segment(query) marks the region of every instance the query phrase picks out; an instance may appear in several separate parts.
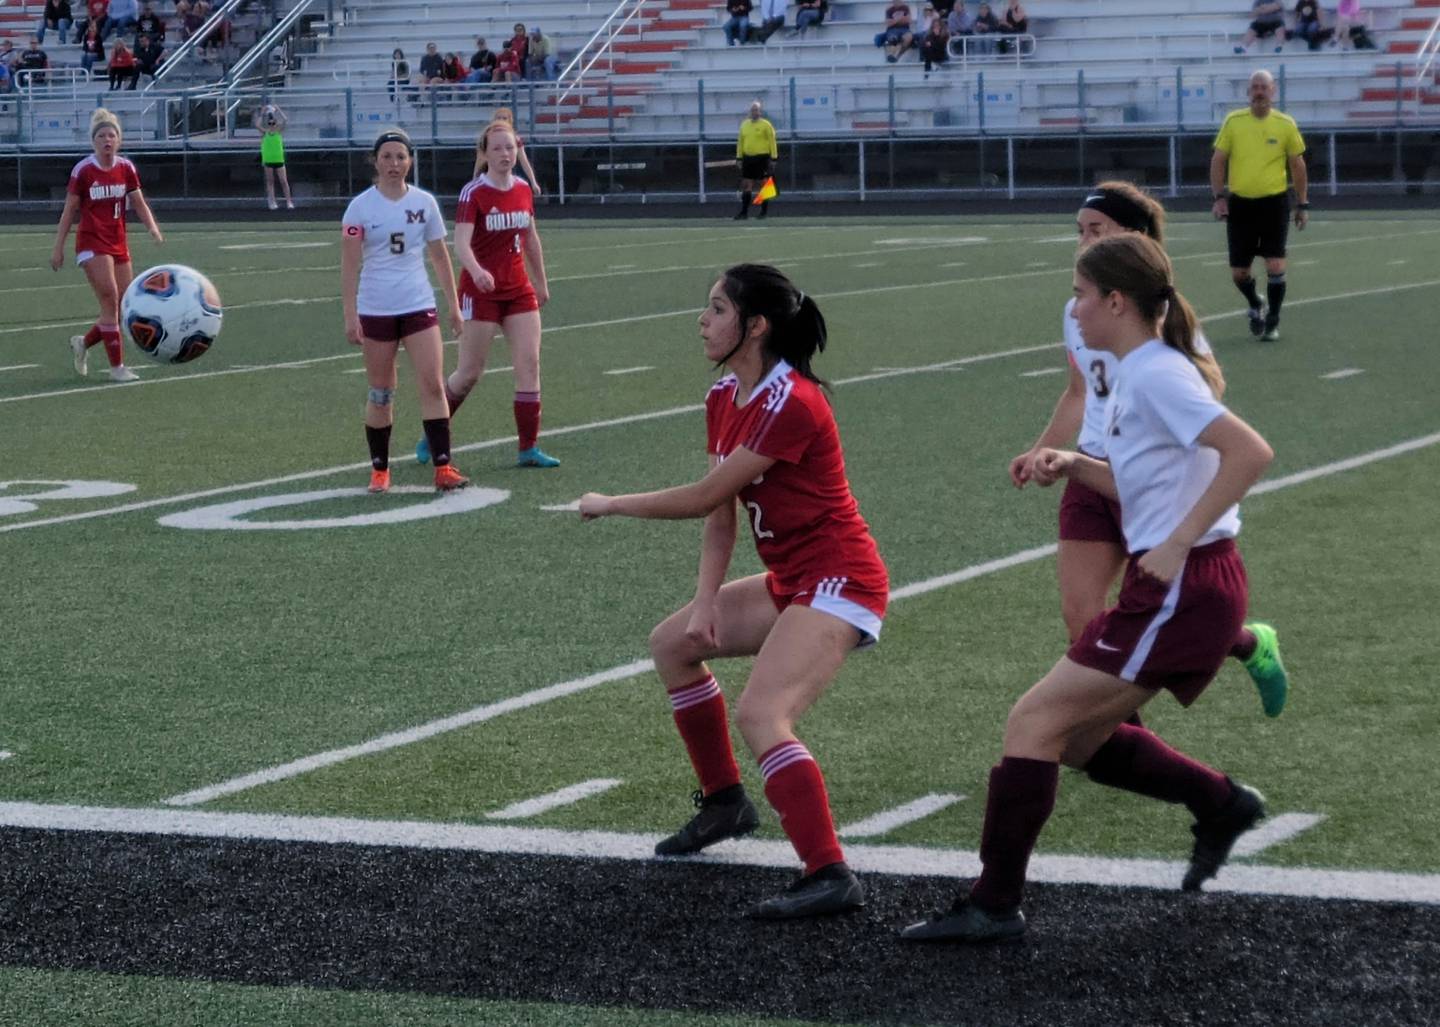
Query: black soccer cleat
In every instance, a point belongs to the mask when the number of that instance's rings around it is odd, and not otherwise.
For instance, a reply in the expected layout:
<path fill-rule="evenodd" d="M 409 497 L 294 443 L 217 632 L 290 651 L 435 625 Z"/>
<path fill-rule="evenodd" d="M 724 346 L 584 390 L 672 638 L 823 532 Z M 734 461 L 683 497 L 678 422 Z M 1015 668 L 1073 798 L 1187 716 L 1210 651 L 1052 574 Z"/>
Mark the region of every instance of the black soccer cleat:
<path fill-rule="evenodd" d="M 1262 341 L 1279 341 L 1280 337 L 1279 327 L 1278 329 L 1279 320 L 1278 316 L 1267 316 L 1264 321 L 1263 330 L 1261 337 Z"/>
<path fill-rule="evenodd" d="M 1256 306 L 1248 308 L 1248 322 L 1251 335 L 1257 338 L 1261 337 L 1265 330 L 1265 318 L 1261 307 Z"/>
<path fill-rule="evenodd" d="M 1190 862 L 1182 883 L 1182 890 L 1189 892 L 1199 891 L 1203 882 L 1215 876 L 1226 861 L 1236 840 L 1265 817 L 1264 798 L 1255 788 L 1235 783 L 1232 797 L 1223 809 L 1213 817 L 1203 821 L 1197 821 L 1191 828 L 1195 841 Z"/>
<path fill-rule="evenodd" d="M 860 909 L 865 903 L 863 886 L 844 862 L 824 866 L 812 874 L 800 877 L 783 892 L 758 903 L 747 910 L 746 916 L 753 919 L 780 920 L 832 915 Z"/>
<path fill-rule="evenodd" d="M 911 924 L 900 931 L 901 941 L 920 943 L 980 944 L 1019 941 L 1027 929 L 1024 916 L 1018 906 L 1011 911 L 993 913 L 982 909 L 971 902 L 967 896 L 960 896 L 948 912 L 934 912 L 929 919 Z"/>
<path fill-rule="evenodd" d="M 658 856 L 679 855 L 694 853 L 723 840 L 748 835 L 759 826 L 758 812 L 741 785 L 736 785 L 707 796 L 698 790 L 693 793 L 692 799 L 699 812 L 679 831 L 656 844 L 655 851 Z"/>

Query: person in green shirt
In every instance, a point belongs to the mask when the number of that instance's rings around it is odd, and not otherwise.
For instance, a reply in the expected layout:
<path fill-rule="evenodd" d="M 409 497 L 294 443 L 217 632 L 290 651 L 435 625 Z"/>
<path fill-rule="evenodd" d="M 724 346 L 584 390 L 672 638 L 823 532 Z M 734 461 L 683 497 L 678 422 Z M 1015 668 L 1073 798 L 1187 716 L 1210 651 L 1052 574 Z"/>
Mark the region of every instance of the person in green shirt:
<path fill-rule="evenodd" d="M 740 208 L 733 220 L 746 220 L 755 192 L 772 173 L 773 163 L 778 156 L 774 126 L 763 115 L 762 101 L 756 100 L 750 105 L 748 118 L 741 123 L 737 144 L 736 158 L 741 177 L 740 188 Z M 760 219 L 767 217 L 769 200 L 760 203 Z"/>
<path fill-rule="evenodd" d="M 262 132 L 261 147 L 261 156 L 265 174 L 267 202 L 270 210 L 277 210 L 275 183 L 277 175 L 282 188 L 287 209 L 293 210 L 294 206 L 285 165 L 283 133 L 287 120 L 283 111 L 275 104 L 264 104 L 254 112 L 254 126 Z"/>

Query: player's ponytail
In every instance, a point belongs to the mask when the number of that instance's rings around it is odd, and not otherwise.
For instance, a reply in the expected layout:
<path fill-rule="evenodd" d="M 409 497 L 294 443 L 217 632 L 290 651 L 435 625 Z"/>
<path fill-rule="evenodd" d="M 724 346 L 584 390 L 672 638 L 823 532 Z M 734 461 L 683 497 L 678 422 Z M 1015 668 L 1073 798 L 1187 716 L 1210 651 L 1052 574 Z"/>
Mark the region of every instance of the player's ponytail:
<path fill-rule="evenodd" d="M 1147 235 L 1128 232 L 1099 240 L 1078 255 L 1076 265 L 1077 273 L 1095 285 L 1103 296 L 1117 291 L 1131 301 L 1140 317 L 1148 326 L 1163 321 L 1160 332 L 1163 341 L 1186 356 L 1198 370 L 1217 399 L 1223 394 L 1225 383 L 1219 366 L 1212 354 L 1199 352 L 1197 348 L 1197 320 L 1189 303 L 1175 288 L 1171 262 L 1159 244 Z"/>
<path fill-rule="evenodd" d="M 118 136 L 124 136 L 117 116 L 107 109 L 100 106 L 92 114 L 90 124 L 90 134 L 92 141 L 100 129 L 106 127 L 112 128 Z"/>
<path fill-rule="evenodd" d="M 737 309 L 741 340 L 747 336 L 751 322 L 757 317 L 764 317 L 771 327 L 762 345 L 768 354 L 787 363 L 803 376 L 828 389 L 828 384 L 813 371 L 811 363 L 815 355 L 825 349 L 828 336 L 826 322 L 815 301 L 800 290 L 779 270 L 769 265 L 741 264 L 727 269 L 722 276 L 722 289 Z"/>

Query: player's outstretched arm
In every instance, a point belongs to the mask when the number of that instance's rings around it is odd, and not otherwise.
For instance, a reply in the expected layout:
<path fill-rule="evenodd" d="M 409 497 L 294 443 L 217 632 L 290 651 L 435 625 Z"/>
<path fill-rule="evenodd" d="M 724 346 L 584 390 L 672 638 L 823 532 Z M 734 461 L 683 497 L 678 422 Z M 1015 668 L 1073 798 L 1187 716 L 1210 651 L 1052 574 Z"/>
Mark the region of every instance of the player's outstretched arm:
<path fill-rule="evenodd" d="M 64 264 L 64 245 L 74 221 L 79 204 L 79 197 L 71 192 L 67 197 L 57 229 L 57 233 L 51 256 L 51 264 L 52 270 L 58 270 Z"/>
<path fill-rule="evenodd" d="M 583 520 L 591 520 L 606 516 L 626 516 L 649 519 L 691 519 L 708 515 L 727 501 L 731 502 L 747 484 L 762 476 L 775 462 L 774 458 L 765 457 L 740 447 L 698 482 L 653 492 L 615 496 L 591 493 L 582 496 L 579 509 Z"/>

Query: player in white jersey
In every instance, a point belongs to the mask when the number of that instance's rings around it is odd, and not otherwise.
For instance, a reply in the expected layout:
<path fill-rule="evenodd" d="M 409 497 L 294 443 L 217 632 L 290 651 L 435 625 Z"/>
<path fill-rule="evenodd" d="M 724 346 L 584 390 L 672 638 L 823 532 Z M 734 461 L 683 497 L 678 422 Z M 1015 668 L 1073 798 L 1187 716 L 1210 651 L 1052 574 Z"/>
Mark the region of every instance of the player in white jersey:
<path fill-rule="evenodd" d="M 432 286 L 423 261 L 427 253 L 446 298 L 452 329 L 457 336 L 463 327 L 443 217 L 434 196 L 408 182 L 414 150 L 406 133 L 393 129 L 381 133 L 371 151 L 377 174 L 376 184 L 351 200 L 342 220 L 342 294 L 347 340 L 363 349 L 369 388 L 364 424 L 372 465 L 370 492 L 383 493 L 390 488 L 389 453 L 398 348 L 404 345 L 416 376 L 424 431 L 435 462 L 435 488 L 446 491 L 464 487 L 469 481 L 450 464 L 450 412 L 444 389 L 442 341 Z"/>
<path fill-rule="evenodd" d="M 980 852 L 984 870 L 972 888 L 949 911 L 905 928 L 902 938 L 926 942 L 982 942 L 1015 939 L 1027 929 L 1020 908 L 1028 860 L 1055 804 L 1061 763 L 1084 771 L 1098 783 L 1188 807 L 1194 818 L 1194 848 L 1181 888 L 1193 892 L 1220 870 L 1237 839 L 1265 816 L 1262 795 L 1173 748 L 1130 718 L 1162 689 L 1189 707 L 1221 667 L 1243 622 L 1247 599 L 1245 570 L 1233 538 L 1239 528 L 1237 504 L 1274 458 L 1266 441 L 1218 401 L 1224 383 L 1215 360 L 1196 351 L 1194 312 L 1174 288 L 1172 267 L 1160 244 L 1140 233 L 1123 231 L 1082 250 L 1075 269 L 1073 314 L 1089 347 L 1107 350 L 1118 359 L 1118 386 L 1107 402 L 1107 460 L 1044 447 L 1030 461 L 1031 478 L 1043 486 L 1066 476 L 1121 501 L 1129 561 L 1117 604 L 1095 618 L 1052 669 L 1015 704 L 1006 723 L 1002 760 L 991 771 Z"/>
<path fill-rule="evenodd" d="M 1072 642 L 1106 606 L 1109 594 L 1127 559 L 1119 503 L 1073 479 L 1067 483 L 1060 505 L 1057 568 L 1063 616 Z M 1105 407 L 1116 385 L 1118 363 L 1111 353 L 1087 345 L 1072 315 L 1073 298 L 1066 304 L 1062 325 L 1070 377 L 1048 423 L 1032 447 L 1012 460 L 1008 472 L 1018 488 L 1031 479 L 1031 467 L 1037 451 L 1065 446 L 1078 432 L 1077 449 L 1090 457 L 1106 458 Z M 1143 234 L 1164 245 L 1165 210 L 1157 200 L 1127 181 L 1105 181 L 1089 192 L 1076 216 L 1079 248 L 1124 231 Z M 1237 638 L 1233 653 L 1245 666 L 1259 692 L 1266 715 L 1279 716 L 1288 697 L 1288 680 L 1279 652 L 1277 634 L 1272 626 L 1258 622 L 1245 625 Z M 1195 338 L 1198 353 L 1208 359 L 1211 348 L 1198 331 Z"/>

